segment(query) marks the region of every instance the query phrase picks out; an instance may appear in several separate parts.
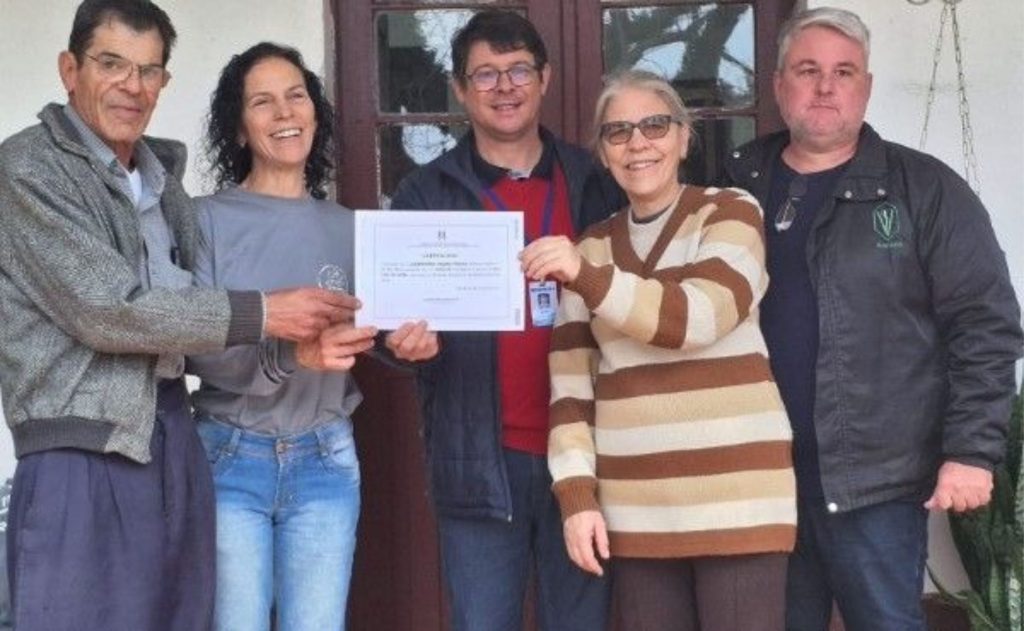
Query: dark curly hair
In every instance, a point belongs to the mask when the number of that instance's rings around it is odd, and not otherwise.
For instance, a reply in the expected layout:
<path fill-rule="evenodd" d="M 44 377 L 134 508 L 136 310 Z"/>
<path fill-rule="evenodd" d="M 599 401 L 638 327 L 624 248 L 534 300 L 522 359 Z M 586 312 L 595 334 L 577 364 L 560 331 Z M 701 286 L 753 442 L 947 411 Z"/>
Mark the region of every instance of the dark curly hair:
<path fill-rule="evenodd" d="M 324 199 L 333 167 L 333 132 L 334 113 L 319 77 L 305 66 L 301 55 L 296 49 L 269 42 L 261 42 L 232 57 L 221 73 L 217 86 L 212 96 L 207 125 L 206 152 L 214 170 L 217 187 L 222 188 L 229 184 L 240 184 L 249 174 L 252 168 L 252 154 L 249 146 L 241 146 L 238 141 L 242 120 L 244 83 L 249 72 L 258 63 L 269 58 L 279 58 L 289 62 L 299 69 L 304 77 L 306 89 L 315 109 L 316 125 L 310 154 L 305 165 L 305 185 L 311 196 L 317 199 Z"/>

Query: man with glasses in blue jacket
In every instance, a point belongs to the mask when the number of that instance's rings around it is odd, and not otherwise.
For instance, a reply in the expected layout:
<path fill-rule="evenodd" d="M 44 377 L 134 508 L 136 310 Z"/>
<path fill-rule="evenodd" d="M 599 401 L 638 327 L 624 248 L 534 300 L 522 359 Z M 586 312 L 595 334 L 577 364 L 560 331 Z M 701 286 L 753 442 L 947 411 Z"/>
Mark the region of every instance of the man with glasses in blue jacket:
<path fill-rule="evenodd" d="M 561 520 L 546 462 L 550 386 L 547 359 L 557 288 L 551 283 L 528 287 L 530 312 L 524 332 L 443 333 L 438 356 L 420 367 L 419 376 L 432 495 L 438 520 L 443 571 L 450 598 L 453 630 L 462 631 L 520 631 L 525 590 L 531 570 L 535 570 L 537 618 L 542 631 L 603 630 L 608 606 L 608 579 L 586 575 L 569 560 L 563 541 Z M 472 129 L 455 148 L 403 179 L 391 205 L 396 209 L 523 211 L 527 237 L 579 234 L 583 228 L 617 210 L 623 201 L 616 185 L 603 175 L 588 152 L 559 140 L 540 126 L 540 108 L 552 77 L 545 47 L 533 24 L 514 12 L 490 10 L 477 13 L 453 39 L 453 90 L 469 116 Z"/>

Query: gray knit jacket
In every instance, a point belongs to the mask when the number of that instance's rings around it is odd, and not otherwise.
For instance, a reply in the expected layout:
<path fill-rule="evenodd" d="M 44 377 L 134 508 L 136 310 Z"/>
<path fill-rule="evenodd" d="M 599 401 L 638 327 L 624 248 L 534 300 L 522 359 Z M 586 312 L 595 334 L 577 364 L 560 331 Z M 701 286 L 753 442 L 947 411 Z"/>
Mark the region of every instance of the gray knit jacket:
<path fill-rule="evenodd" d="M 143 245 L 135 204 L 119 189 L 111 172 L 83 144 L 59 104 L 50 104 L 38 115 L 42 122 L 8 138 L 0 147 L 0 382 L 6 419 L 12 433 L 17 457 L 48 449 L 71 447 L 98 452 L 116 452 L 142 464 L 150 461 L 149 442 L 153 430 L 156 402 L 155 364 L 159 354 L 212 352 L 233 344 L 254 343 L 260 338 L 263 314 L 259 292 L 228 292 L 198 288 L 144 290 L 139 276 Z M 160 206 L 178 245 L 181 266 L 191 270 L 198 236 L 195 209 L 180 183 L 185 161 L 185 147 L 179 142 L 143 138 L 169 172 Z"/>

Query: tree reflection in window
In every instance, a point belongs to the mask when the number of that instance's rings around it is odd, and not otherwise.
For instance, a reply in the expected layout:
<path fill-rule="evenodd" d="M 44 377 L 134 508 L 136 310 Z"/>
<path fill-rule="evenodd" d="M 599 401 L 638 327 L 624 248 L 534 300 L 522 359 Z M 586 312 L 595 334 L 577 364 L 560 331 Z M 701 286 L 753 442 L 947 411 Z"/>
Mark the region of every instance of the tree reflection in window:
<path fill-rule="evenodd" d="M 467 128 L 463 112 L 450 87 L 452 64 L 450 43 L 454 33 L 469 20 L 475 11 L 465 9 L 438 9 L 413 11 L 385 11 L 377 15 L 377 41 L 380 90 L 378 108 L 388 122 L 379 128 L 379 195 L 382 208 L 388 206 L 390 197 L 401 178 L 416 167 L 427 163 L 454 147 Z"/>
<path fill-rule="evenodd" d="M 424 123 L 388 125 L 380 128 L 378 141 L 381 152 L 380 168 L 379 199 L 382 208 L 390 207 L 390 198 L 401 179 L 415 168 L 429 162 L 454 147 L 468 129 L 468 123 Z"/>
<path fill-rule="evenodd" d="M 606 71 L 622 68 L 642 68 L 655 72 L 670 81 L 691 108 L 715 108 L 744 109 L 753 107 L 755 98 L 754 35 L 754 12 L 751 4 L 708 3 L 704 4 L 664 7 L 606 9 L 603 13 L 603 48 Z"/>
<path fill-rule="evenodd" d="M 452 66 L 450 42 L 453 35 L 474 13 L 470 10 L 445 9 L 404 12 L 382 12 L 377 17 L 377 32 L 380 88 L 379 110 L 386 113 L 456 113 L 462 111 L 450 89 L 449 82 Z"/>

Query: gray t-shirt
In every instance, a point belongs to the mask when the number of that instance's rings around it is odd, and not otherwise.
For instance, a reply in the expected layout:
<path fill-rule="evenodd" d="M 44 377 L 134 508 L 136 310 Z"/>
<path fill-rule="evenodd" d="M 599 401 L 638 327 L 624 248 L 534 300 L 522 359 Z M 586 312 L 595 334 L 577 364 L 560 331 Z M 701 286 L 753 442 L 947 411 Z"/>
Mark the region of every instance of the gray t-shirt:
<path fill-rule="evenodd" d="M 252 193 L 237 187 L 197 200 L 202 237 L 194 272 L 196 284 L 227 289 L 269 290 L 314 285 L 352 293 L 354 212 L 327 200 L 278 198 Z M 221 353 L 189 357 L 187 370 L 203 379 L 192 399 L 197 412 L 247 430 L 273 435 L 292 435 L 329 422 L 349 417 L 363 397 L 348 372 L 315 372 L 296 366 L 293 343 L 268 338 L 256 345 L 233 347 Z"/>

